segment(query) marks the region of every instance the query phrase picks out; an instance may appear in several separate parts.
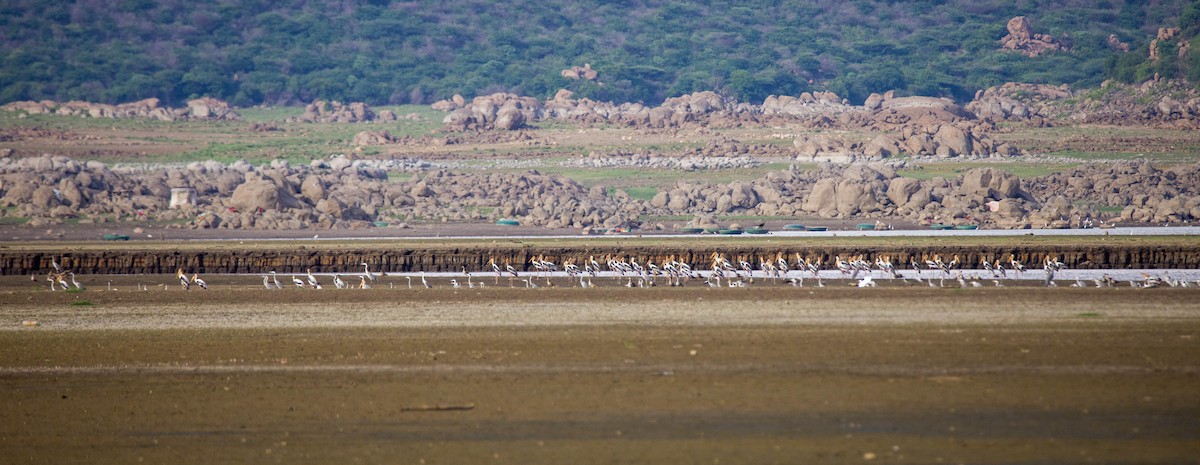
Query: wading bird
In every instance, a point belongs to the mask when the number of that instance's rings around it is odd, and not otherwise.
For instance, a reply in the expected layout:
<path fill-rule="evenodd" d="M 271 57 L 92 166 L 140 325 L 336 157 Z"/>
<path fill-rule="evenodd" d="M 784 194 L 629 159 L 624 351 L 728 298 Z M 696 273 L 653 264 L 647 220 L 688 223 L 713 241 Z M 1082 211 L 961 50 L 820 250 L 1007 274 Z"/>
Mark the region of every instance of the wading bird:
<path fill-rule="evenodd" d="M 188 277 L 183 273 L 182 267 L 177 270 L 177 279 L 179 280 L 181 287 L 185 290 L 190 290 L 190 281 Z"/>
<path fill-rule="evenodd" d="M 69 271 L 68 274 L 70 277 L 71 282 L 74 286 L 77 289 L 81 291 L 85 289 L 84 285 L 76 280 L 75 275 L 74 273 Z"/>
<path fill-rule="evenodd" d="M 309 286 L 315 289 L 322 289 L 316 277 L 312 273 L 310 268 L 306 269 L 307 277 L 307 282 Z"/>
<path fill-rule="evenodd" d="M 362 266 L 364 266 L 364 277 L 371 281 L 376 281 L 377 275 L 371 272 L 367 263 L 362 261 Z"/>

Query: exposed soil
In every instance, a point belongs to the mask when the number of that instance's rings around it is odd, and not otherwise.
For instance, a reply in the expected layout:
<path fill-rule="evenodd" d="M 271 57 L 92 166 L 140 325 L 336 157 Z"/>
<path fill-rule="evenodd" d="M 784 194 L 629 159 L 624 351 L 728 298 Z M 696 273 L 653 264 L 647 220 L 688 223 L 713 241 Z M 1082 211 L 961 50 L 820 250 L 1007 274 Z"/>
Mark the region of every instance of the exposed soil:
<path fill-rule="evenodd" d="M 265 463 L 730 463 L 1047 463 L 1080 462 L 1195 463 L 1196 421 L 1200 414 L 1200 304 L 1195 289 L 805 289 L 783 288 L 721 289 L 377 289 L 348 291 L 267 291 L 215 280 L 212 291 L 133 290 L 134 280 L 170 281 L 170 277 L 121 277 L 114 291 L 95 289 L 75 294 L 47 292 L 18 277 L 0 278 L 0 384 L 8 402 L 0 414 L 0 454 L 7 463 Z"/>

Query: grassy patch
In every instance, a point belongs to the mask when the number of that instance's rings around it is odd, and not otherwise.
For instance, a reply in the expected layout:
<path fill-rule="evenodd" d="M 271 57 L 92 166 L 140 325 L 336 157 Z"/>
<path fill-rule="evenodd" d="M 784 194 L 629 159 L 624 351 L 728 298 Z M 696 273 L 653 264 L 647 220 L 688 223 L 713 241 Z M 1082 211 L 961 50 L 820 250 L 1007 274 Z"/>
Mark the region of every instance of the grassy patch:
<path fill-rule="evenodd" d="M 1200 159 L 1200 147 L 1194 146 L 1187 146 L 1180 150 L 1157 152 L 1118 152 L 1112 151 L 1090 152 L 1075 150 L 1066 150 L 1046 153 L 1047 156 L 1077 159 L 1084 161 L 1145 159 L 1147 160 L 1165 162 L 1190 162 Z"/>
<path fill-rule="evenodd" d="M 625 187 L 624 190 L 632 198 L 642 200 L 650 200 L 659 193 L 659 189 L 655 187 Z"/>
<path fill-rule="evenodd" d="M 1077 317 L 1084 318 L 1098 318 L 1102 316 L 1103 315 L 1097 312 L 1084 312 L 1076 315 Z"/>
<path fill-rule="evenodd" d="M 77 300 L 72 302 L 70 305 L 73 306 L 94 306 L 95 304 L 90 301 L 84 300 Z"/>
<path fill-rule="evenodd" d="M 27 217 L 18 217 L 6 216 L 4 217 L 0 217 L 0 225 L 22 225 L 27 224 L 31 219 Z"/>

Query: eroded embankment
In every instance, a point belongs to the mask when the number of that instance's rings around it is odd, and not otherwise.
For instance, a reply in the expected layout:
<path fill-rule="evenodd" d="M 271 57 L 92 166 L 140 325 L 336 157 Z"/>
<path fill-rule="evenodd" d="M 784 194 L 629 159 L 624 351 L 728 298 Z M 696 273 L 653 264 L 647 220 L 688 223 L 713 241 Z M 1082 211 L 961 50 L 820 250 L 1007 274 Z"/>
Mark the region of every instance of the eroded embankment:
<path fill-rule="evenodd" d="M 907 268 L 911 258 L 923 264 L 925 259 L 938 255 L 947 263 L 957 255 L 961 268 L 979 268 L 982 260 L 999 261 L 1007 267 L 1011 256 L 1031 268 L 1038 268 L 1046 256 L 1055 257 L 1072 269 L 1200 269 L 1200 243 L 1156 245 L 1123 244 L 1079 246 L 1029 245 L 817 246 L 791 244 L 763 245 L 681 244 L 677 246 L 615 245 L 611 244 L 558 246 L 488 245 L 452 247 L 426 247 L 408 244 L 394 246 L 374 245 L 357 248 L 323 248 L 311 246 L 232 249 L 216 251 L 177 249 L 118 250 L 80 249 L 70 251 L 34 250 L 0 252 L 0 273 L 7 275 L 25 275 L 53 271 L 52 261 L 79 274 L 170 274 L 178 268 L 197 273 L 257 273 L 273 270 L 283 273 L 360 271 L 367 262 L 373 272 L 424 272 L 491 271 L 489 261 L 494 258 L 501 268 L 509 262 L 519 271 L 533 270 L 529 259 L 539 256 L 560 265 L 570 259 L 581 267 L 591 256 L 603 266 L 608 255 L 642 263 L 661 263 L 672 257 L 698 268 L 710 266 L 712 253 L 719 253 L 736 262 L 740 257 L 757 268 L 760 258 L 773 260 L 782 255 L 791 264 L 796 263 L 796 253 L 809 261 L 819 260 L 830 268 L 838 256 L 847 259 L 858 256 L 873 262 L 876 257 L 888 257 L 897 268 Z"/>

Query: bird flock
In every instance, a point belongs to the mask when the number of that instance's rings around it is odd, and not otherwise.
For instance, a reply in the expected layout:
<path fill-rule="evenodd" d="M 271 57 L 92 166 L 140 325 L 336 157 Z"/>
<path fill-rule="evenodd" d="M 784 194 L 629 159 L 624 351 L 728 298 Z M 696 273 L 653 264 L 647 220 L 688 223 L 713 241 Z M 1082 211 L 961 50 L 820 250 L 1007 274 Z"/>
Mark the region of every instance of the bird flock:
<path fill-rule="evenodd" d="M 460 275 L 448 280 L 452 288 L 484 288 L 489 267 L 492 286 L 499 286 L 504 279 L 510 287 L 531 288 L 565 286 L 588 288 L 596 287 L 594 280 L 608 278 L 614 281 L 608 285 L 635 288 L 666 286 L 677 287 L 695 284 L 712 288 L 744 288 L 756 285 L 781 285 L 826 287 L 825 279 L 839 279 L 851 287 L 878 287 L 879 278 L 911 286 L 921 284 L 933 287 L 969 287 L 983 287 L 986 279 L 995 287 L 1003 287 L 1010 278 L 1020 279 L 1030 270 L 1011 253 L 1007 260 L 982 258 L 977 269 L 965 270 L 958 254 L 945 261 L 940 255 L 909 258 L 907 266 L 897 266 L 887 254 L 868 260 L 862 255 L 842 258 L 839 254 L 828 267 L 819 258 L 805 257 L 799 253 L 752 256 L 740 255 L 732 258 L 715 251 L 701 267 L 694 266 L 672 255 L 658 261 L 639 262 L 636 258 L 609 254 L 599 259 L 593 255 L 583 259 L 569 258 L 558 264 L 541 255 L 531 257 L 525 271 L 520 271 L 507 260 L 501 265 L 493 256 L 484 269 L 473 272 L 462 266 Z M 335 289 L 372 289 L 387 272 L 372 272 L 369 265 L 363 261 L 361 271 L 322 275 L 331 279 Z M 326 287 L 310 268 L 303 275 L 291 274 L 288 286 L 274 270 L 261 275 L 263 289 L 274 290 L 289 288 L 318 290 Z M 1143 272 L 1141 280 L 1129 280 L 1128 284 L 1135 288 L 1180 287 L 1200 287 L 1200 279 L 1193 282 L 1175 278 L 1166 271 L 1162 276 Z M 85 289 L 72 271 L 65 270 L 52 258 L 53 271 L 47 275 L 51 290 Z M 1047 255 L 1041 263 L 1042 285 L 1049 287 L 1059 287 L 1056 275 L 1066 267 L 1055 255 Z M 175 274 L 180 288 L 208 290 L 209 286 L 197 273 L 187 273 L 180 267 Z M 1068 287 L 1114 287 L 1119 283 L 1106 273 L 1088 283 L 1076 278 Z M 415 274 L 394 274 L 406 278 L 407 287 L 434 288 L 423 270 Z M 149 286 L 138 284 L 138 290 L 148 290 Z M 565 278 L 565 282 L 556 283 L 555 278 Z"/>

